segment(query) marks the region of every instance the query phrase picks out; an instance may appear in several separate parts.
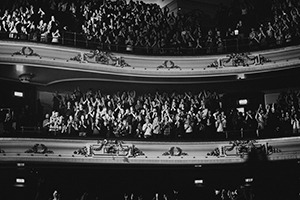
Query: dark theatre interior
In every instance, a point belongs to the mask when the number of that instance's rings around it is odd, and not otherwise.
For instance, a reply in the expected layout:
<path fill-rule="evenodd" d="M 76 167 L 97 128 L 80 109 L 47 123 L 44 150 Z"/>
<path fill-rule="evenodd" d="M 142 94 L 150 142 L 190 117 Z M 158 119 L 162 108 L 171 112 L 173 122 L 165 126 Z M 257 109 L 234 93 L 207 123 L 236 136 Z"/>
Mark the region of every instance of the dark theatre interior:
<path fill-rule="evenodd" d="M 156 0 L 1 0 L 0 9 L 0 200 L 7 200 L 199 200 L 300 200 L 300 1 L 292 0 Z"/>

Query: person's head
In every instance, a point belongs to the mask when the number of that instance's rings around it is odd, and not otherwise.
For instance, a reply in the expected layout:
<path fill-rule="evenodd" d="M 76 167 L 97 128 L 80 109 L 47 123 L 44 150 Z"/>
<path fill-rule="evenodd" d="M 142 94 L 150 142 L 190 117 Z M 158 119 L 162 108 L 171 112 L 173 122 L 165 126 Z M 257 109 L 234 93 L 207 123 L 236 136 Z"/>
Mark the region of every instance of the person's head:
<path fill-rule="evenodd" d="M 80 118 L 82 121 L 86 118 L 85 117 L 84 115 L 81 115 Z"/>

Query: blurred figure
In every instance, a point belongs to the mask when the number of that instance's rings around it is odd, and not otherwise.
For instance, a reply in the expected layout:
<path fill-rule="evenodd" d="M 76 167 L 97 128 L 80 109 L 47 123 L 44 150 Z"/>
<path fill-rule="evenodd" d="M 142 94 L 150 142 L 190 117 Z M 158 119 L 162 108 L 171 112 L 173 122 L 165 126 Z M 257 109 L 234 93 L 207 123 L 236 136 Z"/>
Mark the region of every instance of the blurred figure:
<path fill-rule="evenodd" d="M 57 190 L 53 190 L 55 191 L 53 192 L 52 197 L 49 198 L 49 200 L 60 200 L 60 195 Z"/>
<path fill-rule="evenodd" d="M 46 135 L 50 134 L 49 133 L 50 121 L 50 117 L 48 113 L 45 115 L 45 117 L 43 121 L 42 128 L 42 132 Z"/>

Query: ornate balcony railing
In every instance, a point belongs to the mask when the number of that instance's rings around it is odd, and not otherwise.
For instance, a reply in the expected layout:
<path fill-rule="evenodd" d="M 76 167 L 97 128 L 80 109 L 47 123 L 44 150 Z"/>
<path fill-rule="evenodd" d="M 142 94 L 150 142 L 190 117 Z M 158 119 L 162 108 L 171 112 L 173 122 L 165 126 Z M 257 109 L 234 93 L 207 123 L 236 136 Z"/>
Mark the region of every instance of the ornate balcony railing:
<path fill-rule="evenodd" d="M 137 46 L 133 45 L 129 49 L 127 45 L 120 45 L 112 43 L 108 44 L 99 42 L 95 39 L 87 39 L 85 34 L 73 32 L 63 31 L 60 38 L 58 43 L 52 43 L 50 35 L 47 41 L 49 42 L 43 42 L 37 39 L 33 40 L 30 36 L 22 37 L 27 39 L 21 39 L 24 41 L 29 41 L 43 43 L 62 44 L 60 45 L 68 46 L 84 48 L 95 49 L 99 49 L 105 51 L 134 54 L 139 55 L 170 55 L 174 56 L 191 55 L 201 55 L 224 54 L 240 52 L 245 52 L 258 50 L 262 50 L 294 45 L 299 43 L 299 38 L 294 38 L 290 41 L 284 42 L 279 43 L 275 41 L 267 43 L 258 43 L 253 45 L 248 37 L 243 38 L 239 37 L 223 39 L 221 48 L 216 45 L 210 45 L 208 48 L 204 45 L 198 48 L 194 47 L 188 48 L 181 47 L 177 48 L 167 47 L 166 48 L 154 47 Z M 5 40 L 20 40 L 16 39 L 9 38 L 9 34 L 5 32 L 0 32 L 0 39 Z"/>

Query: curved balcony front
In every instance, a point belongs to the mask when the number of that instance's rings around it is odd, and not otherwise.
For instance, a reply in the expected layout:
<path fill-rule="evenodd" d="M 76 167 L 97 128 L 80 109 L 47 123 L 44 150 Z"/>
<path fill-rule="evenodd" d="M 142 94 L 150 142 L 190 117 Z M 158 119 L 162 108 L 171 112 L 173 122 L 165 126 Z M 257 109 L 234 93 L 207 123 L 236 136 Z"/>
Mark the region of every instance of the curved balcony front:
<path fill-rule="evenodd" d="M 279 49 L 242 54 L 199 56 L 180 56 L 176 57 L 168 56 L 144 56 L 125 54 L 116 54 L 98 51 L 88 51 L 88 50 L 41 44 L 18 42 L 9 42 L 1 41 L 0 45 L 1 79 L 8 80 L 17 81 L 20 74 L 27 73 L 31 73 L 36 76 L 31 80 L 33 84 L 41 85 L 45 86 L 66 81 L 87 80 L 96 80 L 118 82 L 161 84 L 174 84 L 181 83 L 191 84 L 207 82 L 218 82 L 233 81 L 241 78 L 254 79 L 270 76 L 277 76 L 284 71 L 293 74 L 300 64 L 299 56 L 300 46 L 287 47 Z"/>
<path fill-rule="evenodd" d="M 1 138 L 0 143 L 1 150 L 0 157 L 0 162 L 28 162 L 86 164 L 128 164 L 133 165 L 137 164 L 146 165 L 195 165 L 195 167 L 200 167 L 207 164 L 242 164 L 247 162 L 250 158 L 249 152 L 257 151 L 262 162 L 265 159 L 271 161 L 299 160 L 300 156 L 300 137 L 290 137 L 288 138 L 250 140 L 221 141 L 207 142 L 173 142 L 129 141 L 92 140 L 50 139 L 18 138 Z"/>

